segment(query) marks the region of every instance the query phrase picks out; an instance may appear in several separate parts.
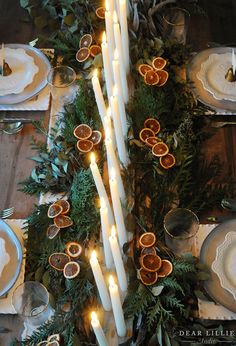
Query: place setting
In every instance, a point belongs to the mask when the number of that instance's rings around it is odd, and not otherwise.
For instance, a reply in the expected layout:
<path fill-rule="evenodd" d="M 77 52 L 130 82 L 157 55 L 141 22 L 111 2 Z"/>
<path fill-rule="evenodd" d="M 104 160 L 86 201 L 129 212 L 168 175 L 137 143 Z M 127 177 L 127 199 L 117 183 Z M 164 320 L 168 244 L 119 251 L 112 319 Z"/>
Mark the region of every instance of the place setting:
<path fill-rule="evenodd" d="M 49 106 L 49 98 L 50 94 L 47 85 L 47 76 L 51 66 L 47 56 L 40 50 L 32 46 L 23 44 L 2 44 L 0 51 L 1 63 L 0 86 L 0 111 L 2 115 L 0 118 L 0 122 L 2 123 L 2 131 L 8 134 L 15 134 L 22 130 L 23 126 L 23 123 L 28 123 L 33 121 L 34 117 L 32 114 L 37 111 L 40 112 L 47 110 Z M 19 115 L 17 115 L 17 111 L 23 112 Z"/>

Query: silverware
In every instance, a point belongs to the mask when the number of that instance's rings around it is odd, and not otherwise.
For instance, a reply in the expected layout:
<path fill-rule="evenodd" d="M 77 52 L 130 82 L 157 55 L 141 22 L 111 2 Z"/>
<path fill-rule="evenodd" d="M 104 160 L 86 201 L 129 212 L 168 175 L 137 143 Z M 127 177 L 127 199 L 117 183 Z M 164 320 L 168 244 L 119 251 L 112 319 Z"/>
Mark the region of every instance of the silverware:
<path fill-rule="evenodd" d="M 0 119 L 0 123 L 13 123 L 17 122 L 26 123 L 31 123 L 35 121 L 35 119 L 19 118 L 2 118 L 4 119 Z"/>
<path fill-rule="evenodd" d="M 5 210 L 0 211 L 0 218 L 4 219 L 9 217 L 13 214 L 14 210 L 14 207 L 10 207 L 12 208 L 3 209 Z"/>

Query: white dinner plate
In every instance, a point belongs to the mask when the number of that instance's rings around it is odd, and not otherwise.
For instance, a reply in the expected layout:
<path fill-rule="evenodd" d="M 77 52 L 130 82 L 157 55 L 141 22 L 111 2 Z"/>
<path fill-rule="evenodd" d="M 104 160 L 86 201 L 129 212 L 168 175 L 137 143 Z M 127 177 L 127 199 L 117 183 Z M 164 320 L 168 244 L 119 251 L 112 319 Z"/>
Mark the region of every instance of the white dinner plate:
<path fill-rule="evenodd" d="M 0 105 L 7 104 L 11 105 L 12 104 L 16 104 L 22 102 L 31 98 L 39 93 L 47 84 L 47 75 L 51 67 L 50 63 L 48 59 L 39 49 L 32 47 L 28 45 L 20 44 L 8 44 L 4 47 L 14 48 L 12 49 L 20 48 L 24 49 L 26 53 L 34 59 L 34 63 L 39 68 L 38 73 L 34 77 L 33 82 L 24 89 L 21 93 L 17 94 L 13 94 L 2 96 L 0 96 Z"/>
<path fill-rule="evenodd" d="M 218 275 L 222 287 L 230 292 L 233 296 L 236 301 L 236 232 L 229 232 L 226 236 L 224 242 L 217 247 L 216 256 L 215 260 L 212 264 L 212 270 Z"/>
<path fill-rule="evenodd" d="M 19 275 L 21 268 L 23 254 L 22 256 L 22 249 L 21 244 L 18 238 L 10 226 L 1 219 L 0 220 L 0 236 L 5 242 L 5 248 L 7 253 L 9 254 L 10 258 L 9 262 L 4 267 L 0 279 L 0 297 L 6 294 L 15 283 Z"/>
<path fill-rule="evenodd" d="M 209 55 L 208 59 L 201 64 L 201 70 L 197 73 L 197 77 L 202 83 L 204 88 L 208 91 L 218 100 L 223 100 L 236 101 L 236 82 L 229 82 L 225 77 L 228 71 L 232 64 L 232 54 L 230 52 L 222 54 L 213 54 Z"/>
<path fill-rule="evenodd" d="M 4 50 L 5 54 L 5 61 L 9 66 L 12 72 L 9 76 L 4 76 L 0 75 L 0 96 L 3 96 L 11 94 L 19 94 L 24 90 L 27 85 L 31 84 L 33 80 L 35 75 L 39 71 L 38 67 L 34 64 L 34 58 L 27 54 L 24 49 L 20 48 L 14 49 L 6 47 Z M 0 51 L 0 56 L 2 56 L 2 48 Z"/>

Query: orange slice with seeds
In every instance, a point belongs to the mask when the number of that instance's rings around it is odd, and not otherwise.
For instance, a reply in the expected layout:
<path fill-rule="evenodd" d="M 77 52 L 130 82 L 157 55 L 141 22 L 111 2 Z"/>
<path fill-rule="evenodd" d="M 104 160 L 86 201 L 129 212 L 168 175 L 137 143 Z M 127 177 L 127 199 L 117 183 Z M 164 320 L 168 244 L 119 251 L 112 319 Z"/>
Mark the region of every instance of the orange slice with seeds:
<path fill-rule="evenodd" d="M 69 256 L 67 254 L 63 253 L 54 253 L 50 255 L 49 260 L 49 264 L 55 269 L 59 271 L 63 271 L 64 267 L 70 260 Z"/>
<path fill-rule="evenodd" d="M 68 279 L 72 279 L 78 276 L 78 275 L 80 271 L 80 266 L 77 262 L 73 261 L 71 261 L 67 263 L 64 267 L 63 271 L 64 277 Z"/>
<path fill-rule="evenodd" d="M 139 271 L 139 276 L 142 283 L 147 286 L 155 284 L 157 282 L 158 276 L 157 272 L 153 272 L 147 271 L 143 268 L 142 267 Z"/>
<path fill-rule="evenodd" d="M 54 204 L 58 205 L 62 207 L 62 210 L 61 215 L 64 215 L 69 213 L 70 207 L 70 203 L 66 200 L 59 200 L 54 203 Z"/>
<path fill-rule="evenodd" d="M 51 225 L 47 228 L 47 235 L 49 239 L 51 239 L 55 238 L 58 233 L 59 233 L 60 229 L 61 228 L 59 228 L 53 224 Z"/>
<path fill-rule="evenodd" d="M 76 56 L 76 60 L 79 62 L 83 62 L 87 60 L 89 58 L 90 54 L 90 49 L 86 47 L 82 47 L 84 48 L 81 48 L 77 51 Z"/>
<path fill-rule="evenodd" d="M 88 139 L 92 134 L 92 129 L 86 124 L 81 124 L 79 125 L 75 128 L 73 133 L 76 138 L 79 139 Z"/>
<path fill-rule="evenodd" d="M 162 260 L 161 266 L 159 270 L 158 271 L 158 276 L 161 277 L 165 277 L 171 274 L 173 270 L 173 266 L 172 263 L 168 260 L 164 260 L 166 259 Z"/>
<path fill-rule="evenodd" d="M 143 234 L 142 234 L 140 238 L 139 239 L 139 243 L 141 246 L 142 247 L 146 248 L 153 247 L 156 241 L 156 237 L 154 233 L 152 232 L 147 232 Z"/>
<path fill-rule="evenodd" d="M 79 43 L 79 47 L 82 48 L 89 48 L 91 45 L 93 40 L 91 35 L 90 34 L 86 34 L 82 36 Z"/>
<path fill-rule="evenodd" d="M 159 270 L 160 269 L 162 260 L 161 259 L 158 255 L 151 254 L 147 254 L 141 257 L 141 266 L 146 270 L 151 272 L 155 272 Z"/>
<path fill-rule="evenodd" d="M 81 255 L 82 251 L 82 246 L 77 242 L 71 241 L 66 244 L 65 251 L 71 258 L 76 259 Z"/>
<path fill-rule="evenodd" d="M 144 78 L 144 82 L 148 85 L 157 85 L 159 81 L 159 77 L 156 71 L 151 70 L 146 72 Z"/>
<path fill-rule="evenodd" d="M 65 215 L 60 215 L 54 218 L 54 224 L 59 228 L 66 228 L 74 224 L 73 223 L 73 222 L 70 217 L 69 217 Z"/>
<path fill-rule="evenodd" d="M 61 206 L 57 205 L 54 203 L 53 204 L 49 206 L 48 211 L 48 216 L 49 218 L 53 218 L 61 214 L 63 210 L 63 208 Z"/>
<path fill-rule="evenodd" d="M 94 57 L 99 54 L 101 53 L 101 47 L 98 45 L 92 45 L 90 48 L 90 54 L 93 58 Z"/>
<path fill-rule="evenodd" d="M 167 62 L 164 58 L 160 57 L 156 57 L 154 60 L 153 58 L 152 65 L 155 70 L 161 70 L 165 67 Z"/>
<path fill-rule="evenodd" d="M 174 166 L 176 162 L 176 160 L 174 156 L 175 155 L 173 155 L 169 153 L 167 155 L 160 157 L 160 162 L 161 166 L 165 169 L 168 169 Z"/>
<path fill-rule="evenodd" d="M 96 130 L 95 130 L 91 132 L 93 133 L 92 134 L 90 138 L 89 136 L 89 140 L 92 141 L 94 146 L 99 144 L 101 141 L 102 137 L 102 133 L 100 131 Z"/>
<path fill-rule="evenodd" d="M 152 147 L 152 153 L 154 156 L 161 157 L 167 155 L 167 154 L 169 151 L 169 149 L 167 145 L 163 142 L 160 142 L 156 144 Z"/>
<path fill-rule="evenodd" d="M 153 71 L 153 70 L 152 66 L 151 66 L 147 64 L 141 64 L 140 66 L 139 64 L 138 70 L 140 74 L 144 77 L 147 71 Z"/>
<path fill-rule="evenodd" d="M 158 120 L 154 118 L 149 118 L 145 120 L 144 125 L 145 128 L 150 128 L 156 135 L 160 130 L 161 128 L 160 124 Z"/>
<path fill-rule="evenodd" d="M 148 254 L 151 254 L 156 255 L 156 251 L 155 247 L 146 247 L 144 248 L 143 248 L 141 252 L 141 256 Z"/>
<path fill-rule="evenodd" d="M 141 141 L 145 142 L 147 138 L 152 137 L 156 136 L 155 135 L 155 134 L 151 129 L 147 128 L 143 128 L 140 132 L 139 135 L 139 139 L 140 137 Z"/>
<path fill-rule="evenodd" d="M 164 70 L 159 70 L 161 71 L 157 71 L 157 73 L 159 77 L 159 81 L 157 85 L 159 87 L 163 86 L 167 81 L 169 76 L 168 72 Z"/>
<path fill-rule="evenodd" d="M 93 142 L 89 140 L 79 140 L 77 143 L 77 148 L 80 152 L 85 153 L 86 153 L 90 152 L 93 148 Z"/>
<path fill-rule="evenodd" d="M 154 136 L 152 137 L 148 137 L 145 141 L 146 144 L 150 147 L 152 147 L 156 144 L 161 141 L 160 139 Z"/>
<path fill-rule="evenodd" d="M 105 7 L 100 7 L 96 9 L 96 13 L 97 17 L 101 19 L 105 19 L 105 11 L 106 11 Z"/>

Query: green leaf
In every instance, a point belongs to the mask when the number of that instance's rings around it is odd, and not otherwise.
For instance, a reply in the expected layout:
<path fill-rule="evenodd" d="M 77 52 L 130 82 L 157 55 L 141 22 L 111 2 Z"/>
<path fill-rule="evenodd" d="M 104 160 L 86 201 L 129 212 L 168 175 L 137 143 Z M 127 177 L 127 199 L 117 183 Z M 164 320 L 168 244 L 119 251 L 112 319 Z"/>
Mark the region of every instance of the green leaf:
<path fill-rule="evenodd" d="M 41 163 L 45 161 L 40 157 L 36 157 L 34 156 L 30 158 L 32 160 L 36 162 Z"/>
<path fill-rule="evenodd" d="M 204 280 L 208 280 L 210 278 L 210 274 L 209 274 L 205 272 L 201 272 L 197 273 L 197 280 L 204 281 Z"/>
<path fill-rule="evenodd" d="M 103 65 L 102 55 L 101 53 L 97 55 L 96 55 L 93 61 L 93 66 L 96 68 L 101 68 Z"/>
<path fill-rule="evenodd" d="M 158 323 L 157 328 L 157 333 L 156 331 L 158 341 L 160 346 L 162 346 L 162 330 L 161 323 Z"/>
<path fill-rule="evenodd" d="M 31 173 L 31 176 L 34 181 L 39 182 L 38 175 L 37 177 L 36 169 L 34 168 Z"/>
<path fill-rule="evenodd" d="M 71 13 L 69 14 L 64 17 L 64 23 L 69 26 L 72 26 L 73 22 L 74 24 L 75 18 L 75 17 L 73 13 Z"/>
<path fill-rule="evenodd" d="M 21 7 L 26 8 L 29 4 L 29 0 L 20 0 L 20 3 Z"/>
<path fill-rule="evenodd" d="M 92 59 L 88 59 L 83 65 L 83 69 L 87 69 L 92 66 L 93 62 L 93 60 Z"/>
<path fill-rule="evenodd" d="M 34 23 L 37 28 L 42 29 L 46 27 L 47 25 L 47 19 L 43 16 L 38 16 L 34 19 Z"/>
<path fill-rule="evenodd" d="M 169 336 L 166 330 L 165 331 L 164 336 L 165 342 L 165 346 L 171 346 L 171 344 Z"/>
<path fill-rule="evenodd" d="M 68 161 L 67 161 L 63 163 L 63 169 L 66 174 L 68 170 L 68 163 L 69 165 Z"/>
<path fill-rule="evenodd" d="M 47 271 L 43 274 L 42 281 L 43 285 L 47 288 L 49 287 L 50 281 L 50 275 L 49 271 Z"/>
<path fill-rule="evenodd" d="M 161 293 L 164 287 L 163 285 L 160 285 L 152 288 L 152 292 L 154 296 L 159 296 Z"/>
<path fill-rule="evenodd" d="M 140 141 L 136 139 L 131 139 L 129 142 L 130 145 L 134 145 L 133 144 L 139 147 L 145 147 L 145 144 Z"/>
<path fill-rule="evenodd" d="M 40 267 L 36 270 L 35 275 L 35 281 L 36 281 L 40 282 L 42 278 L 43 274 L 45 270 L 44 267 Z"/>

